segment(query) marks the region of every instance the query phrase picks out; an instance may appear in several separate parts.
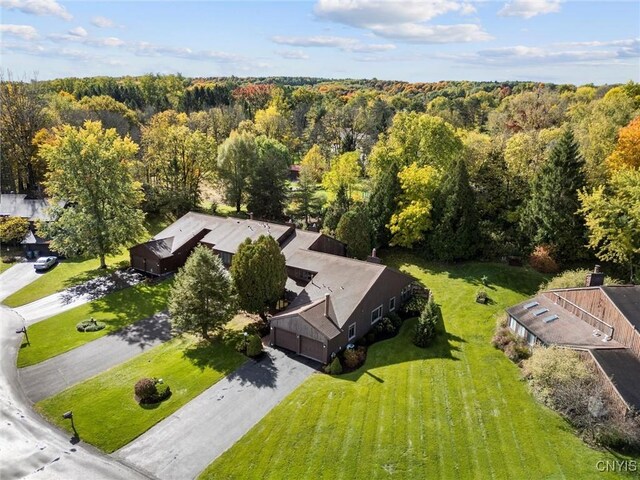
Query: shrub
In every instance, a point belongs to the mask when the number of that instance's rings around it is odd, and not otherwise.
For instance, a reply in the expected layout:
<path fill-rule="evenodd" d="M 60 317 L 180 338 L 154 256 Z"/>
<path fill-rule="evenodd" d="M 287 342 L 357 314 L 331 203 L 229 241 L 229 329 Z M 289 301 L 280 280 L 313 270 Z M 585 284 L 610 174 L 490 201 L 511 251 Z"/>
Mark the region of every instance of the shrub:
<path fill-rule="evenodd" d="M 547 245 L 539 245 L 534 250 L 529 259 L 531 267 L 537 271 L 543 273 L 554 273 L 559 271 L 559 267 L 553 256 L 553 250 L 551 246 Z"/>
<path fill-rule="evenodd" d="M 514 340 L 506 345 L 503 350 L 505 354 L 509 359 L 515 363 L 519 363 L 520 361 L 525 360 L 530 357 L 531 353 L 529 347 L 521 337 L 514 336 Z"/>
<path fill-rule="evenodd" d="M 500 326 L 496 331 L 492 339 L 492 345 L 497 348 L 504 351 L 505 347 L 510 343 L 515 342 L 515 336 L 509 328 L 505 326 Z"/>
<path fill-rule="evenodd" d="M 103 322 L 96 321 L 95 319 L 91 318 L 90 320 L 86 320 L 79 323 L 76 326 L 77 331 L 82 332 L 93 332 L 101 330 L 105 328 L 106 324 Z"/>
<path fill-rule="evenodd" d="M 392 322 L 389 317 L 385 316 L 380 320 L 376 323 L 372 330 L 375 334 L 376 338 L 381 339 L 393 337 L 397 332 L 396 328 Z"/>
<path fill-rule="evenodd" d="M 586 269 L 576 269 L 574 270 L 567 270 L 555 276 L 548 282 L 541 286 L 540 291 L 552 289 L 568 288 L 581 287 L 585 285 L 586 276 L 591 272 Z M 606 276 L 604 283 L 607 285 L 611 285 L 622 284 L 619 280 Z"/>
<path fill-rule="evenodd" d="M 150 403 L 156 403 L 155 400 L 158 394 L 158 390 L 156 386 L 156 380 L 149 378 L 142 378 L 135 384 L 134 391 L 139 403 L 145 404 Z"/>
<path fill-rule="evenodd" d="M 16 257 L 14 256 L 3 256 L 2 259 L 2 263 L 3 263 L 7 264 L 16 262 Z"/>
<path fill-rule="evenodd" d="M 344 366 L 350 370 L 354 370 L 361 366 L 364 362 L 366 358 L 366 349 L 363 347 L 355 347 L 357 348 L 349 349 L 345 350 L 343 355 L 344 361 Z"/>
<path fill-rule="evenodd" d="M 332 361 L 329 366 L 326 372 L 332 375 L 339 375 L 341 374 L 343 370 L 342 366 L 338 357 L 336 356 Z"/>
<path fill-rule="evenodd" d="M 256 334 L 249 336 L 247 340 L 246 351 L 246 355 L 250 357 L 255 357 L 259 355 L 263 352 L 263 347 L 261 338 Z"/>
<path fill-rule="evenodd" d="M 374 332 L 369 332 L 365 337 L 368 344 L 371 344 L 375 342 L 376 338 L 376 336 Z"/>
<path fill-rule="evenodd" d="M 486 304 L 488 300 L 488 296 L 487 292 L 483 289 L 480 289 L 476 294 L 475 300 L 477 303 Z"/>
<path fill-rule="evenodd" d="M 156 401 L 152 403 L 156 403 L 164 400 L 168 398 L 171 394 L 172 393 L 168 384 L 162 383 L 157 382 L 156 384 L 157 392 L 155 400 Z"/>
<path fill-rule="evenodd" d="M 415 329 L 413 341 L 415 345 L 424 348 L 428 346 L 436 336 L 436 328 L 438 323 L 441 318 L 441 312 L 439 307 L 435 302 L 432 295 L 421 314 Z"/>
<path fill-rule="evenodd" d="M 400 317 L 400 315 L 395 312 L 388 312 L 388 317 L 397 332 L 401 328 L 403 321 L 402 317 Z"/>
<path fill-rule="evenodd" d="M 404 303 L 401 308 L 401 312 L 407 317 L 413 317 L 419 315 L 424 309 L 429 300 L 425 297 L 420 295 L 414 295 L 411 299 Z"/>

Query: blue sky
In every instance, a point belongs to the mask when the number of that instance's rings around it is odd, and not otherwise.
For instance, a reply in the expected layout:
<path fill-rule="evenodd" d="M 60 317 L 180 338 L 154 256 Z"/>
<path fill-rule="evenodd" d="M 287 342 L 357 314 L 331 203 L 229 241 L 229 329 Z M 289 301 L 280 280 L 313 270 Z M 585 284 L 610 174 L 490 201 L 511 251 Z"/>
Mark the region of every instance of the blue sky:
<path fill-rule="evenodd" d="M 535 0 L 483 1 L 427 0 L 201 1 L 112 1 L 0 0 L 1 65 L 17 76 L 36 74 L 41 79 L 71 76 L 109 75 L 113 76 L 179 72 L 186 76 L 267 76 L 280 75 L 343 78 L 373 78 L 414 81 L 463 80 L 528 80 L 574 84 L 640 81 L 640 2 Z"/>

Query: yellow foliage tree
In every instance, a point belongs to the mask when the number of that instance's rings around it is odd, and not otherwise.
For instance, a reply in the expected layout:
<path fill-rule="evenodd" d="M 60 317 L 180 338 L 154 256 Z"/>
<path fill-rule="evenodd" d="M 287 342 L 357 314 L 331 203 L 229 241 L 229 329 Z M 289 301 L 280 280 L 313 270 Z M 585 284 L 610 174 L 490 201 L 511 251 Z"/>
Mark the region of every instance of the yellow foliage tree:
<path fill-rule="evenodd" d="M 640 115 L 630 122 L 627 126 L 622 128 L 619 132 L 617 144 L 614 150 L 606 160 L 606 164 L 610 171 L 616 171 L 625 168 L 640 168 Z"/>

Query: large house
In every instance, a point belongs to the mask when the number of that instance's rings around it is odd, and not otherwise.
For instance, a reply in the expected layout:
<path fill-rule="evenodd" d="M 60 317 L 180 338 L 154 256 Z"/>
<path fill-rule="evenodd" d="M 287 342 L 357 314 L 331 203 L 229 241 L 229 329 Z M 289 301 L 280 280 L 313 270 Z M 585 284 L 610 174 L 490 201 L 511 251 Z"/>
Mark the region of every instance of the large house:
<path fill-rule="evenodd" d="M 640 410 L 640 286 L 628 285 L 603 286 L 604 275 L 597 266 L 595 270 L 587 276 L 585 287 L 549 290 L 507 309 L 509 327 L 531 345 L 556 345 L 580 351 L 595 364 L 599 372 L 604 375 L 610 388 L 620 399 L 627 410 Z"/>
<path fill-rule="evenodd" d="M 240 244 L 247 238 L 256 239 L 261 235 L 269 235 L 275 239 L 285 256 L 288 277 L 286 288 L 292 300 L 284 310 L 271 318 L 270 344 L 327 364 L 332 354 L 367 334 L 371 327 L 389 313 L 399 308 L 410 293 L 413 278 L 383 265 L 373 252 L 368 261 L 360 261 L 346 257 L 346 245 L 324 234 L 299 230 L 294 225 L 270 223 L 250 219 L 245 220 L 207 215 L 190 212 L 145 243 L 130 248 L 131 266 L 150 275 L 164 275 L 175 271 L 186 262 L 187 257 L 196 245 L 206 245 L 220 256 L 224 265 L 229 267 Z"/>

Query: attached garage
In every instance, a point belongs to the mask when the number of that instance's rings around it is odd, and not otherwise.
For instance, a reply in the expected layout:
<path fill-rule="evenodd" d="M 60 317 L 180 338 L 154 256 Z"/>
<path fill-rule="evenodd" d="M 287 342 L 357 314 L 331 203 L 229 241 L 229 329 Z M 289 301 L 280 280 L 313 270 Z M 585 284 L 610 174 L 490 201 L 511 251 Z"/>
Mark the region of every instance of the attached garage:
<path fill-rule="evenodd" d="M 300 350 L 299 354 L 308 358 L 322 362 L 324 361 L 326 346 L 325 348 L 324 344 L 318 341 L 307 337 L 301 336 L 300 339 Z"/>
<path fill-rule="evenodd" d="M 273 336 L 274 338 L 274 345 L 297 353 L 298 349 L 298 339 L 296 333 L 285 330 L 278 328 L 274 328 Z"/>

